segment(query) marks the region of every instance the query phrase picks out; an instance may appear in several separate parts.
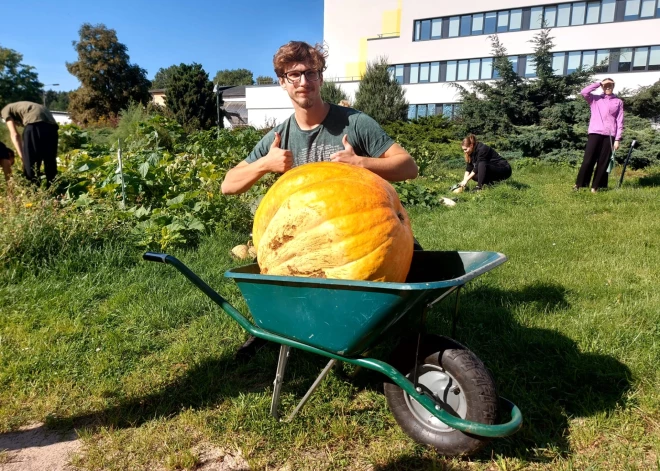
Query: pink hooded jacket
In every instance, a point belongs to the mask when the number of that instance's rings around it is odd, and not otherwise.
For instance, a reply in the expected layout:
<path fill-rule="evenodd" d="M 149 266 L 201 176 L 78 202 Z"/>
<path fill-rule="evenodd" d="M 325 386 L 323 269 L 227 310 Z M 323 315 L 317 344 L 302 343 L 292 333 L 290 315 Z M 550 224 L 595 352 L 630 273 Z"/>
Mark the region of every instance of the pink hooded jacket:
<path fill-rule="evenodd" d="M 598 95 L 594 95 L 590 93 L 600 87 L 600 82 L 596 82 L 586 87 L 581 91 L 581 95 L 585 98 L 590 105 L 591 113 L 590 121 L 588 131 L 589 134 L 596 134 L 614 136 L 616 141 L 620 141 L 622 136 L 624 119 L 623 102 L 615 94 L 609 95 L 604 94 Z"/>

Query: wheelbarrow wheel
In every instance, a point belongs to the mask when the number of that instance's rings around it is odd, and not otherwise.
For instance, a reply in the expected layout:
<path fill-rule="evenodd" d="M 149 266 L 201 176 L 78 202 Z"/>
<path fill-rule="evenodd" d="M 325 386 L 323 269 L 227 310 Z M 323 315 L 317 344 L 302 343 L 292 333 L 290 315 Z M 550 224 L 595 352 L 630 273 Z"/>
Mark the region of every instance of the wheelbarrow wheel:
<path fill-rule="evenodd" d="M 433 335 L 425 335 L 422 340 L 417 371 L 417 380 L 420 387 L 429 390 L 448 411 L 464 419 L 487 424 L 494 424 L 497 419 L 498 398 L 494 382 L 490 373 L 482 362 L 467 348 L 449 338 Z M 440 453 L 447 456 L 466 455 L 474 453 L 484 446 L 490 439 L 465 433 L 448 426 L 436 418 L 394 383 L 388 382 L 384 384 L 384 391 L 389 407 L 397 422 L 404 432 L 416 441 L 433 447 Z M 398 364 L 397 369 L 403 373 L 408 372 L 407 376 L 412 382 L 414 373 L 416 338 L 403 343 L 393 352 L 391 364 Z"/>

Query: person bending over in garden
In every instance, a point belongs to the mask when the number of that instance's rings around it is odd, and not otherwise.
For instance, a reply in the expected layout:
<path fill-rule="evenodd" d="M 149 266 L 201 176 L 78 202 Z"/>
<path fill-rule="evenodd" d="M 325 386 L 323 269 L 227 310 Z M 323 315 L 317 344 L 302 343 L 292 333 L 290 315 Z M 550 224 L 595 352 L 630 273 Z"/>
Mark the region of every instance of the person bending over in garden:
<path fill-rule="evenodd" d="M 596 82 L 584 88 L 580 93 L 590 105 L 591 113 L 588 131 L 588 138 L 583 161 L 578 173 L 574 189 L 576 191 L 591 184 L 591 192 L 595 193 L 600 188 L 608 188 L 608 174 L 607 170 L 612 153 L 619 148 L 623 131 L 624 113 L 622 100 L 613 94 L 614 82 L 611 78 L 607 78 L 600 82 Z M 599 95 L 591 94 L 599 87 L 603 88 L 603 93 Z"/>
<path fill-rule="evenodd" d="M 485 144 L 478 142 L 476 136 L 472 134 L 463 139 L 461 146 L 463 151 L 466 164 L 466 169 L 463 180 L 458 185 L 464 189 L 470 180 L 476 179 L 477 183 L 476 190 L 481 190 L 483 186 L 508 179 L 512 173 L 509 163 L 494 150 Z"/>
<path fill-rule="evenodd" d="M 284 173 L 294 167 L 313 162 L 326 161 L 341 162 L 365 168 L 390 181 L 399 181 L 415 178 L 418 172 L 418 168 L 411 156 L 399 145 L 369 116 L 351 108 L 327 103 L 322 100 L 320 91 L 322 86 L 327 54 L 319 45 L 314 46 L 300 41 L 291 41 L 278 49 L 273 59 L 274 70 L 280 86 L 288 94 L 295 112 L 287 119 L 265 135 L 243 162 L 228 171 L 221 187 L 223 194 L 239 194 L 247 191 L 264 175 L 270 173 Z M 237 359 L 251 356 L 267 342 L 251 336 L 237 352 Z"/>
<path fill-rule="evenodd" d="M 7 104 L 0 112 L 0 116 L 6 123 L 9 130 L 11 139 L 17 152 L 22 159 L 25 176 L 35 183 L 39 183 L 42 161 L 48 187 L 57 174 L 57 164 L 58 126 L 53 116 L 47 108 L 39 104 L 26 101 Z M 22 137 L 18 132 L 17 126 L 24 126 Z"/>
<path fill-rule="evenodd" d="M 4 143 L 0 142 L 0 165 L 4 174 L 6 182 L 10 179 L 12 172 L 12 166 L 14 163 L 14 152 L 6 147 Z"/>

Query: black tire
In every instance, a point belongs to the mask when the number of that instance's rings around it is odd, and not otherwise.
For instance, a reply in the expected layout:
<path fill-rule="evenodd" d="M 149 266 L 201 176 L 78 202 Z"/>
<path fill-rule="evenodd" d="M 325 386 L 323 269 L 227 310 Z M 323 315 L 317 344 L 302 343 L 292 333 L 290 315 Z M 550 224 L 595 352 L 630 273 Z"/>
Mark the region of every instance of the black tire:
<path fill-rule="evenodd" d="M 436 398 L 446 410 L 465 419 L 485 424 L 493 424 L 497 421 L 498 398 L 494 382 L 490 373 L 481 361 L 467 348 L 449 338 L 426 334 L 423 338 L 420 348 L 420 364 L 417 371 L 419 386 L 437 394 Z M 416 442 L 432 446 L 440 453 L 447 456 L 468 455 L 476 452 L 488 442 L 488 438 L 467 434 L 449 427 L 434 417 L 393 382 L 385 382 L 384 391 L 390 409 L 400 427 Z M 413 380 L 416 339 L 410 339 L 399 346 L 393 353 L 391 363 L 398 364 L 397 369 Z"/>

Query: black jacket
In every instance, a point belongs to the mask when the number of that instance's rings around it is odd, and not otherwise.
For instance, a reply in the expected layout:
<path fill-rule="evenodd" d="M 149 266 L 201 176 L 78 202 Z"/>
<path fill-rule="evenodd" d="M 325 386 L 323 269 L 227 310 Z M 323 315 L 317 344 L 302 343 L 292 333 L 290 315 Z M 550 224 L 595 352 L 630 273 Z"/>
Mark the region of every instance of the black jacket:
<path fill-rule="evenodd" d="M 509 166 L 508 162 L 504 159 L 494 150 L 488 146 L 480 142 L 478 142 L 471 156 L 471 162 L 466 164 L 466 172 L 474 172 L 477 176 L 479 186 L 483 185 L 488 166 L 505 167 Z"/>

